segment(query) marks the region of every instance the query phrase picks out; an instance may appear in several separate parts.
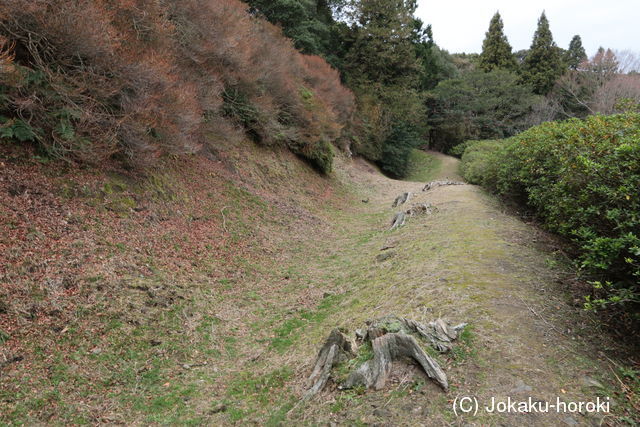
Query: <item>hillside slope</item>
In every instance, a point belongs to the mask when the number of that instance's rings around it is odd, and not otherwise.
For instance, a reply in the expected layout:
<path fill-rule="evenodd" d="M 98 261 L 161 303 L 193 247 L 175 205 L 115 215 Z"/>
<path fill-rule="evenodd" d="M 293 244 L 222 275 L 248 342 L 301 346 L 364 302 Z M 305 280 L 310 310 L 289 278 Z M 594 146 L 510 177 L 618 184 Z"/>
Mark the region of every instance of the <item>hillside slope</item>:
<path fill-rule="evenodd" d="M 221 160 L 194 158 L 167 163 L 160 173 L 139 177 L 115 170 L 66 170 L 60 164 L 43 165 L 22 151 L 3 151 L 0 168 L 2 269 L 0 324 L 2 339 L 0 419 L 3 423 L 112 423 L 135 424 L 164 423 L 216 424 L 245 423 L 390 423 L 396 425 L 437 425 L 466 422 L 555 425 L 561 422 L 586 424 L 593 419 L 578 414 L 520 415 L 481 415 L 456 419 L 450 403 L 457 395 L 533 397 L 537 399 L 592 400 L 599 395 L 616 396 L 618 417 L 630 411 L 626 398 L 618 395 L 606 359 L 579 331 L 592 325 L 567 299 L 560 283 L 567 275 L 549 249 L 532 242 L 550 242 L 545 235 L 503 211 L 497 201 L 473 186 L 442 187 L 427 193 L 420 192 L 422 184 L 389 180 L 364 161 L 338 158 L 334 177 L 321 177 L 290 153 L 243 145 L 229 148 Z M 391 313 L 425 321 L 440 316 L 472 325 L 454 353 L 441 359 L 453 388 L 447 395 L 410 371 L 380 392 L 338 391 L 332 386 L 312 402 L 298 403 L 318 347 L 331 329 L 339 325 L 352 330 L 368 319 Z M 387 231 L 396 194 L 410 190 L 439 208 L 437 215 L 409 220 L 406 226 L 394 232 Z M 456 177 L 457 161 L 439 154 L 440 176 Z M 393 245 L 394 256 L 382 262 L 375 260 L 383 245 Z"/>

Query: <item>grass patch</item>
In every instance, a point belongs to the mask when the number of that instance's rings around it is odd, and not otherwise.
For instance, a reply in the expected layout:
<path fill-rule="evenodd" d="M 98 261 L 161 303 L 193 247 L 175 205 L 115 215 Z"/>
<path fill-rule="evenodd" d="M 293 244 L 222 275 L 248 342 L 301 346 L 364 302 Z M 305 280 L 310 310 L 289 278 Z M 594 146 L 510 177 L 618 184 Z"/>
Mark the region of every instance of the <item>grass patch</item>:
<path fill-rule="evenodd" d="M 476 338 L 471 325 L 467 325 L 461 333 L 459 334 L 458 341 L 451 351 L 451 355 L 454 361 L 454 364 L 459 365 L 470 359 L 476 357 L 477 351 L 474 345 Z"/>
<path fill-rule="evenodd" d="M 298 340 L 300 335 L 306 328 L 302 328 L 311 324 L 322 322 L 333 311 L 337 309 L 337 305 L 345 295 L 329 295 L 324 298 L 315 311 L 304 310 L 299 312 L 297 316 L 286 320 L 273 331 L 275 336 L 271 342 L 271 348 L 282 354 Z"/>
<path fill-rule="evenodd" d="M 417 149 L 413 149 L 410 154 L 409 159 L 408 174 L 404 179 L 408 181 L 424 182 L 431 181 L 439 172 L 442 166 L 442 161 L 436 157 L 426 152 Z"/>
<path fill-rule="evenodd" d="M 281 425 L 285 418 L 286 414 L 293 405 L 293 396 L 285 385 L 293 377 L 293 370 L 287 365 L 262 375 L 258 375 L 252 372 L 243 371 L 238 374 L 229 383 L 227 390 L 228 405 L 227 414 L 231 422 L 238 422 L 250 415 L 259 412 L 268 407 L 269 412 L 267 425 Z"/>

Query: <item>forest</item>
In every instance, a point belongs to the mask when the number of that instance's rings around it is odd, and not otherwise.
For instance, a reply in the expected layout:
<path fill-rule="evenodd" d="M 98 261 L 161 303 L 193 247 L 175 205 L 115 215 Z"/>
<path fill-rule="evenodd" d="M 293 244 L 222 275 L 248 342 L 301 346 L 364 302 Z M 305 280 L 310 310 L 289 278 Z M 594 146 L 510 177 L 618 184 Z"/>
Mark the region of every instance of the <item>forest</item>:
<path fill-rule="evenodd" d="M 0 7 L 0 372 L 11 372 L 0 386 L 0 424 L 87 423 L 180 424 L 309 422 L 298 401 L 303 357 L 311 355 L 328 327 L 367 321 L 367 310 L 396 309 L 424 299 L 417 286 L 397 295 L 389 291 L 418 279 L 401 275 L 393 263 L 403 261 L 461 299 L 474 298 L 463 311 L 481 317 L 478 329 L 460 332 L 460 347 L 439 361 L 460 375 L 478 351 L 473 342 L 491 345 L 489 321 L 473 310 L 496 295 L 490 285 L 470 297 L 468 265 L 482 265 L 481 280 L 496 280 L 501 298 L 515 290 L 502 273 L 534 282 L 538 271 L 554 271 L 560 253 L 566 270 L 547 282 L 561 281 L 579 309 L 575 328 L 637 340 L 640 321 L 640 55 L 605 45 L 589 56 L 577 33 L 566 47 L 555 43 L 548 14 L 541 10 L 528 50 L 513 50 L 499 11 L 489 20 L 480 53 L 448 52 L 430 23 L 417 18 L 418 0 L 2 0 Z M 435 195 L 450 223 L 434 223 L 434 246 L 404 233 L 402 240 L 371 229 L 387 222 L 387 198 L 401 193 L 408 204 L 413 180 L 469 188 L 458 199 Z M 622 385 L 615 398 L 623 402 L 614 423 L 628 422 L 640 411 L 638 362 L 629 358 L 613 373 Z M 333 425 L 335 414 L 347 414 L 338 423 L 363 424 L 348 408 L 373 406 L 379 419 L 387 404 L 366 401 L 364 390 L 356 389 L 310 409 Z M 499 258 L 530 236 L 504 217 L 506 211 L 543 231 L 556 251 L 542 262 L 534 252 Z M 561 320 L 531 305 L 535 298 L 526 293 L 520 310 L 547 325 Z M 398 399 L 411 399 L 423 392 L 424 383 L 407 383 Z M 455 267 L 425 271 L 438 256 L 455 258 Z M 446 210 L 462 201 L 468 203 L 476 221 Z M 202 383 L 216 401 L 191 405 Z M 491 224 L 497 217 L 511 234 L 504 244 Z M 420 315 L 454 304 L 433 291 L 436 302 Z M 409 262 L 395 249 L 409 242 L 414 255 Z M 361 257 L 375 241 L 375 263 Z M 464 226 L 484 240 L 475 247 Z M 481 201 L 484 196 L 498 199 L 500 209 Z M 566 338 L 574 326 L 551 329 Z M 417 235 L 426 242 L 431 235 L 421 228 Z M 439 212 L 426 202 L 420 212 Z M 451 424 L 450 414 L 434 419 Z M 554 353 L 546 362 L 568 357 Z M 546 283 L 536 297 L 546 298 Z M 362 345 L 371 360 L 370 343 Z"/>

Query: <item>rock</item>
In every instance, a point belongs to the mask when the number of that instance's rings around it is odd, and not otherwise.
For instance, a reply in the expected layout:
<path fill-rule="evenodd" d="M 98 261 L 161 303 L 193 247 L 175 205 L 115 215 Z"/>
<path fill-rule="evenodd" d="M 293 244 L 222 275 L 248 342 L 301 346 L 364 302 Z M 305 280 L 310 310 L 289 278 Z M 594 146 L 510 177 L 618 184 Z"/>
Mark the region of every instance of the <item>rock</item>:
<path fill-rule="evenodd" d="M 582 382 L 585 386 L 590 387 L 600 388 L 604 388 L 603 384 L 601 383 L 597 380 L 593 378 L 588 376 L 584 376 L 582 379 Z"/>
<path fill-rule="evenodd" d="M 384 418 L 389 418 L 393 415 L 392 414 L 388 409 L 384 408 L 378 408 L 373 411 L 373 415 L 377 417 Z"/>
<path fill-rule="evenodd" d="M 211 414 L 216 414 L 221 412 L 225 412 L 227 410 L 227 406 L 226 405 L 221 403 L 217 405 L 208 412 Z"/>
<path fill-rule="evenodd" d="M 395 256 L 397 252 L 393 251 L 389 251 L 377 255 L 375 259 L 379 262 L 383 262 Z"/>
<path fill-rule="evenodd" d="M 532 391 L 532 387 L 528 385 L 525 384 L 522 380 L 518 380 L 516 384 L 516 387 L 511 390 L 510 389 L 510 393 L 515 393 L 530 392 Z"/>
<path fill-rule="evenodd" d="M 563 422 L 568 425 L 576 425 L 580 424 L 572 417 L 568 416 L 564 418 L 563 417 Z"/>

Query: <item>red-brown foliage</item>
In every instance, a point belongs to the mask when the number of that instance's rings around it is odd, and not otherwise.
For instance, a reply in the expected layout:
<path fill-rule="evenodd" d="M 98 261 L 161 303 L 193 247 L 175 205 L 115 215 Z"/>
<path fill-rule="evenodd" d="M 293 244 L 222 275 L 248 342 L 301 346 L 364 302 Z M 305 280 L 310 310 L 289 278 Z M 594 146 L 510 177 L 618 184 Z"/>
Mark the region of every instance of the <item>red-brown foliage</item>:
<path fill-rule="evenodd" d="M 252 118 L 251 128 L 264 143 L 282 144 L 312 160 L 318 144 L 334 142 L 349 119 L 353 108 L 353 95 L 341 85 L 338 73 L 320 58 L 300 55 L 277 27 L 247 14 L 247 5 L 237 0 L 187 0 L 179 2 L 148 0 L 5 0 L 0 6 L 0 36 L 5 37 L 2 64 L 11 63 L 6 46 L 15 43 L 17 71 L 0 73 L 0 83 L 10 103 L 0 113 L 18 118 L 38 130 L 37 139 L 54 156 L 85 161 L 99 161 L 116 153 L 125 153 L 138 162 L 168 153 L 193 153 L 217 143 L 204 136 L 233 137 L 233 128 L 247 123 L 223 112 L 225 89 L 240 93 Z"/>

